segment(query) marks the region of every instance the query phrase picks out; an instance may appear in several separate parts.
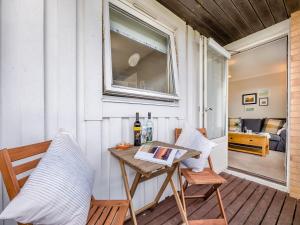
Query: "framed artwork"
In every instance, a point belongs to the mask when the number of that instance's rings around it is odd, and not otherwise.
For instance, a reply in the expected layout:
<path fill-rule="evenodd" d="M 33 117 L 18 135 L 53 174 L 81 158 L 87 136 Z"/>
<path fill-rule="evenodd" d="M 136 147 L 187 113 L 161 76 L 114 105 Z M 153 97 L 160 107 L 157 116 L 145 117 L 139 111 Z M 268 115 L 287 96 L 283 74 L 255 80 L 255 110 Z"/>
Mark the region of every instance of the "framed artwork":
<path fill-rule="evenodd" d="M 242 95 L 242 104 L 244 105 L 257 104 L 257 93 L 252 93 L 250 94 L 246 94 Z"/>
<path fill-rule="evenodd" d="M 255 107 L 254 107 L 250 105 L 246 105 L 245 108 L 245 112 L 251 112 L 255 111 Z"/>
<path fill-rule="evenodd" d="M 263 97 L 265 98 L 259 98 L 259 106 L 268 106 L 268 97 Z"/>

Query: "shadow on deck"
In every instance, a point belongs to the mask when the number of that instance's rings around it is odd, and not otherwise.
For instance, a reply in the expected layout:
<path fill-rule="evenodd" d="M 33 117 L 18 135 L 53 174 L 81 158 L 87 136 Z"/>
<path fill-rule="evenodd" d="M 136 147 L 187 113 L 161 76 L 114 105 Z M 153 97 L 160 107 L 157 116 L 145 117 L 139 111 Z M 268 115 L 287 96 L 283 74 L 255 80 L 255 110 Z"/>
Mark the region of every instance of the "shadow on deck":
<path fill-rule="evenodd" d="M 221 193 L 228 220 L 230 225 L 240 225 L 244 224 L 249 225 L 300 225 L 300 200 L 297 200 L 288 196 L 288 194 L 253 182 L 224 173 L 220 174 L 227 180 L 227 183 L 221 186 Z M 181 224 L 181 220 L 177 206 L 173 197 L 168 197 L 163 201 L 153 210 L 148 210 L 138 216 L 137 219 L 139 225 L 175 225 Z M 189 220 L 193 219 L 216 218 L 220 217 L 220 213 L 215 195 L 213 195 L 206 201 L 198 199 L 191 199 L 187 201 L 187 211 Z M 205 186 L 193 186 L 187 190 L 188 192 L 196 194 L 204 193 L 209 187 Z M 130 220 L 125 224 L 127 225 L 132 224 Z"/>

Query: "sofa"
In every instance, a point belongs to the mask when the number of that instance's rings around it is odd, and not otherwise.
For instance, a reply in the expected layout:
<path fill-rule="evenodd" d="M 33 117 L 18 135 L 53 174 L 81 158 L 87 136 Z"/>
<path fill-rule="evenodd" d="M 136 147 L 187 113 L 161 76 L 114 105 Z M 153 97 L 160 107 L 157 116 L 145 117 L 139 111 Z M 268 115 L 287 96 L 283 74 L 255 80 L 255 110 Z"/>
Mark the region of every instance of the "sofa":
<path fill-rule="evenodd" d="M 235 118 L 230 118 L 231 121 L 229 121 L 230 126 L 229 127 L 229 131 L 233 131 L 232 129 L 238 130 L 242 132 L 247 132 L 245 131 L 250 130 L 255 133 L 269 133 L 270 137 L 269 142 L 269 149 L 274 151 L 285 152 L 286 150 L 286 138 L 287 134 L 286 127 L 286 119 L 284 118 L 265 118 L 261 119 Z"/>

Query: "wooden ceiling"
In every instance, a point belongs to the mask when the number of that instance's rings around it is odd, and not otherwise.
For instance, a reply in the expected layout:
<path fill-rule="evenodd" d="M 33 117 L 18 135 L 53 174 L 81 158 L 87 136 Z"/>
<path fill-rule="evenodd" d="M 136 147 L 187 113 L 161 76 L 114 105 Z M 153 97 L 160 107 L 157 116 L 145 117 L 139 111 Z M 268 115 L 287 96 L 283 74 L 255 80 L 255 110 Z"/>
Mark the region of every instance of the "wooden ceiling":
<path fill-rule="evenodd" d="M 300 0 L 156 0 L 159 2 L 184 20 L 196 30 L 198 30 L 202 35 L 214 38 L 220 45 L 225 45 L 234 41 L 242 38 L 265 28 L 280 22 L 289 18 L 291 13 L 300 9 Z"/>

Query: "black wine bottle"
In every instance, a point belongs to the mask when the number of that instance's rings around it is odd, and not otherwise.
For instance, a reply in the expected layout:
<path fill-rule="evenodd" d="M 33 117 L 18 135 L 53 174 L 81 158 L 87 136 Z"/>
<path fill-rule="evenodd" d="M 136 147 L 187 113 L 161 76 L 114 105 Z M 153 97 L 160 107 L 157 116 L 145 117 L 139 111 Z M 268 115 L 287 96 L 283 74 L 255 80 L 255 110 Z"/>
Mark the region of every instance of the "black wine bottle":
<path fill-rule="evenodd" d="M 141 124 L 139 120 L 139 114 L 137 111 L 136 116 L 136 122 L 135 120 L 133 128 L 134 134 L 134 146 L 141 146 Z"/>

